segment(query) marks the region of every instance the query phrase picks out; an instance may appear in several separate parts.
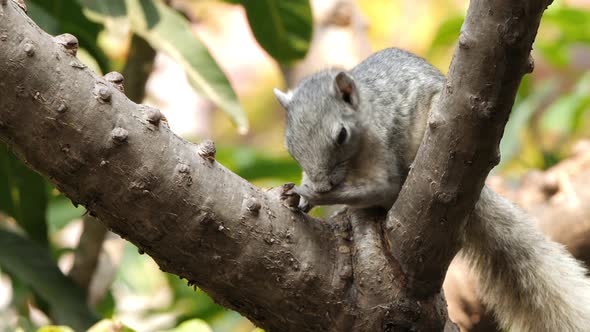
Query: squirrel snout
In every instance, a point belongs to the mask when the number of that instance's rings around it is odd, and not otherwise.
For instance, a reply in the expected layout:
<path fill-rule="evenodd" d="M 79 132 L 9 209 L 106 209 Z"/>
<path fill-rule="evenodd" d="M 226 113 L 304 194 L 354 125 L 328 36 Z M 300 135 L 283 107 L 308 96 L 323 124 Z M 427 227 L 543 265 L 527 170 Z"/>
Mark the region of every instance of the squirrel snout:
<path fill-rule="evenodd" d="M 331 183 L 322 183 L 320 184 L 315 184 L 313 185 L 313 189 L 315 192 L 322 193 L 330 191 L 333 187 Z"/>
<path fill-rule="evenodd" d="M 313 195 L 313 193 L 320 194 L 328 192 L 334 189 L 338 183 L 334 181 L 335 179 L 330 178 L 326 176 L 317 176 L 317 174 L 314 176 L 313 174 L 312 176 L 304 175 L 301 186 L 302 186 L 303 191 L 308 193 L 309 195 Z"/>

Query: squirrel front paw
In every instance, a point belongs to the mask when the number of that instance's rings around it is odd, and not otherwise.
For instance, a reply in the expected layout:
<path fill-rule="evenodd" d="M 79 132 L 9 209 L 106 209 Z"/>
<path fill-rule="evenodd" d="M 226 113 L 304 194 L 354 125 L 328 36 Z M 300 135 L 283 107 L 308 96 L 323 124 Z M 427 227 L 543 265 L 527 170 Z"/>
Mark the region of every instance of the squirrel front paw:
<path fill-rule="evenodd" d="M 298 207 L 300 211 L 305 212 L 303 213 L 308 213 L 314 206 L 308 202 L 305 198 L 301 196 L 300 199 Z"/>
<path fill-rule="evenodd" d="M 297 211 L 299 206 L 301 197 L 299 195 L 295 190 L 295 183 L 286 183 L 280 187 L 281 189 L 280 195 L 280 199 L 286 207 L 293 211 Z"/>
<path fill-rule="evenodd" d="M 287 206 L 290 210 L 295 211 L 299 210 L 305 213 L 309 212 L 313 207 L 306 199 L 297 192 L 296 186 L 292 183 L 285 183 L 281 188 L 280 198 L 285 206 Z"/>

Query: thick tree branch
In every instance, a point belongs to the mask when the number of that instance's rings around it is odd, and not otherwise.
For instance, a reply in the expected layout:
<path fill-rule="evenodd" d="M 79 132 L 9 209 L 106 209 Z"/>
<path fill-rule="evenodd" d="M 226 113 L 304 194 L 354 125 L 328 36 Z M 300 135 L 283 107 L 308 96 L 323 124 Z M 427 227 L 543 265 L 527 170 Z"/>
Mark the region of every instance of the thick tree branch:
<path fill-rule="evenodd" d="M 181 139 L 159 123 L 159 111 L 135 104 L 104 79 L 96 76 L 27 18 L 11 0 L 0 2 L 0 136 L 32 168 L 45 175 L 74 201 L 82 204 L 108 227 L 153 257 L 162 269 L 183 277 L 207 291 L 217 302 L 240 312 L 270 331 L 389 331 L 408 330 L 429 331 L 452 330 L 440 291 L 445 270 L 460 245 L 459 231 L 466 213 L 472 209 L 488 170 L 495 164 L 497 144 L 527 60 L 542 8 L 524 1 L 494 0 L 473 0 L 447 85 L 427 132 L 415 166 L 387 221 L 385 240 L 379 216 L 364 210 L 339 214 L 326 223 L 288 209 L 280 200 L 282 189 L 260 191 L 202 153 L 206 145 L 196 146 Z"/>
<path fill-rule="evenodd" d="M 464 223 L 477 201 L 488 172 L 500 161 L 498 146 L 522 76 L 533 69 L 530 52 L 543 11 L 551 1 L 471 0 L 467 15 L 450 68 L 446 84 L 439 101 L 430 117 L 425 136 L 407 180 L 387 220 L 386 231 L 394 257 L 398 260 L 410 282 L 410 291 L 420 297 L 427 297 L 439 292 L 449 264 L 461 246 Z"/>
<path fill-rule="evenodd" d="M 214 154 L 209 145 L 196 146 L 180 138 L 159 123 L 160 115 L 158 110 L 133 103 L 115 87 L 83 66 L 64 46 L 42 31 L 11 1 L 0 1 L 0 137 L 29 166 L 47 177 L 75 202 L 83 205 L 110 229 L 133 243 L 156 260 L 163 270 L 179 275 L 202 288 L 218 302 L 245 315 L 258 325 L 270 331 L 376 331 L 415 326 L 421 330 L 440 330 L 447 321 L 444 300 L 439 296 L 418 302 L 405 300 L 403 279 L 395 276 L 399 268 L 387 264 L 377 223 L 362 225 L 357 220 L 352 227 L 350 215 L 342 214 L 327 223 L 290 210 L 280 199 L 282 188 L 269 191 L 257 189 L 213 160 Z"/>

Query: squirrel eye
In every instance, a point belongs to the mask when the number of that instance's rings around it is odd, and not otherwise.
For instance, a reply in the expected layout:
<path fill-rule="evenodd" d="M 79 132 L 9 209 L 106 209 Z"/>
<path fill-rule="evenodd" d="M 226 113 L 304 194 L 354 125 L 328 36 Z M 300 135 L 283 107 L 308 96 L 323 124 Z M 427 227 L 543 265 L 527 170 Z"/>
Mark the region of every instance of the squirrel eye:
<path fill-rule="evenodd" d="M 347 136 L 347 132 L 345 128 L 343 127 L 342 127 L 337 137 L 336 142 L 338 145 L 342 145 L 346 140 Z"/>

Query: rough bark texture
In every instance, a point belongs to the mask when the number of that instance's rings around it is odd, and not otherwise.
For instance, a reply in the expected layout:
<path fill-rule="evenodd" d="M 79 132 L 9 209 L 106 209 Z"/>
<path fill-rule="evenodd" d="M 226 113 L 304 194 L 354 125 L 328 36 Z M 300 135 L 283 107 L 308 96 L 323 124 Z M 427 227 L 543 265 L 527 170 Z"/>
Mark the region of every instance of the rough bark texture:
<path fill-rule="evenodd" d="M 420 299 L 439 293 L 449 264 L 461 246 L 461 238 L 466 217 L 470 214 L 478 198 L 488 173 L 499 161 L 499 143 L 522 76 L 532 70 L 530 52 L 543 11 L 551 1 L 472 0 L 461 33 L 450 68 L 445 88 L 430 118 L 426 132 L 412 169 L 398 199 L 389 213 L 386 225 L 386 231 L 393 254 L 409 281 L 409 291 Z"/>
<path fill-rule="evenodd" d="M 167 127 L 158 124 L 153 109 L 134 104 L 116 88 L 91 72 L 39 29 L 13 2 L 9 1 L 0 8 L 0 87 L 3 92 L 0 99 L 0 139 L 5 142 L 31 167 L 46 176 L 75 202 L 83 205 L 110 229 L 133 243 L 155 259 L 162 269 L 188 279 L 209 293 L 217 302 L 241 312 L 260 326 L 272 331 L 345 330 L 374 331 L 421 322 L 440 324 L 445 322 L 444 303 L 440 296 L 422 303 L 405 303 L 394 267 L 373 265 L 381 259 L 363 259 L 377 254 L 369 249 L 379 244 L 374 239 L 377 232 L 353 234 L 350 217 L 344 214 L 327 223 L 290 210 L 279 200 L 281 189 L 266 191 L 255 188 L 213 160 L 199 154 L 203 149 L 176 136 Z M 360 273 L 367 277 L 354 277 Z"/>
<path fill-rule="evenodd" d="M 135 104 L 104 79 L 96 76 L 40 29 L 11 1 L 0 1 L 0 136 L 27 165 L 46 176 L 75 202 L 83 205 L 109 228 L 152 256 L 162 269 L 187 279 L 210 294 L 216 301 L 247 316 L 258 325 L 272 331 L 436 331 L 457 329 L 448 320 L 440 288 L 446 267 L 459 246 L 458 235 L 463 217 L 472 208 L 488 170 L 494 164 L 496 147 L 526 61 L 542 9 L 530 1 L 473 1 L 450 75 L 449 82 L 409 180 L 388 222 L 389 234 L 383 234 L 382 215 L 350 210 L 333 216 L 328 223 L 286 208 L 282 188 L 265 191 L 254 187 L 213 160 L 211 144 L 194 145 L 178 137 L 159 122 L 158 110 Z M 421 284 L 426 296 L 415 297 Z"/>

